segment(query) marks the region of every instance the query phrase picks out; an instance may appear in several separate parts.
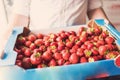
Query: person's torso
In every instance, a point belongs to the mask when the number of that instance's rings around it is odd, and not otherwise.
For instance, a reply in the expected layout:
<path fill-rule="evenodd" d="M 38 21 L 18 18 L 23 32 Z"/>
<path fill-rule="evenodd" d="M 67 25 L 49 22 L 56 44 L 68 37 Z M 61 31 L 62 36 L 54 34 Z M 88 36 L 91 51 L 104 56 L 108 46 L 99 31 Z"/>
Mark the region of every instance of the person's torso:
<path fill-rule="evenodd" d="M 88 0 L 31 0 L 30 11 L 30 28 L 39 29 L 44 29 L 52 27 L 59 27 L 68 26 L 75 25 L 84 24 L 86 20 L 86 16 L 87 8 Z"/>

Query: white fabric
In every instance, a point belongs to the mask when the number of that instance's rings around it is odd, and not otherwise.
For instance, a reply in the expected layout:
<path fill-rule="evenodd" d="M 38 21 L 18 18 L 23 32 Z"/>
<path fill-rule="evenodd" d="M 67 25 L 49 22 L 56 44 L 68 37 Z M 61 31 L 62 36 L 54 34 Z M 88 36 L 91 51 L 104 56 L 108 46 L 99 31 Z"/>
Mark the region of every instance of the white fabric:
<path fill-rule="evenodd" d="M 58 27 L 69 26 L 74 25 L 85 24 L 86 20 L 86 14 L 88 10 L 94 9 L 100 7 L 101 7 L 102 3 L 101 5 L 101 0 L 30 0 L 32 1 L 28 0 L 14 0 L 15 2 L 14 8 L 14 12 L 22 15 L 29 16 L 30 16 L 30 28 L 33 29 L 44 29 L 52 27 Z"/>

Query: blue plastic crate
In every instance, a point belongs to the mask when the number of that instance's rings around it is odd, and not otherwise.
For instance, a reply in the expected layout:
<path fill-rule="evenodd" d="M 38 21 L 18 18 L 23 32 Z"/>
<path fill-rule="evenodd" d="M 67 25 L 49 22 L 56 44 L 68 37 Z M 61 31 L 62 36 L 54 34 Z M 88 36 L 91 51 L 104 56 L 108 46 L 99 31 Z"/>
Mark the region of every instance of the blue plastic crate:
<path fill-rule="evenodd" d="M 15 62 L 17 54 L 13 49 L 18 35 L 22 33 L 23 33 L 24 28 L 17 27 L 15 28 L 14 28 L 12 33 L 5 48 L 5 54 L 3 58 L 4 59 L 0 59 L 0 80 L 86 80 L 86 78 L 93 77 L 102 74 L 107 74 L 108 76 L 119 75 L 120 75 L 120 68 L 116 67 L 114 63 L 114 60 L 104 60 L 88 63 L 77 64 L 64 66 L 60 66 L 50 67 L 39 69 L 29 69 L 25 70 L 22 68 L 15 65 Z M 119 47 L 120 44 L 120 33 L 110 25 L 105 23 L 104 20 L 95 20 L 96 23 L 107 28 L 112 35 L 116 38 L 116 41 Z"/>

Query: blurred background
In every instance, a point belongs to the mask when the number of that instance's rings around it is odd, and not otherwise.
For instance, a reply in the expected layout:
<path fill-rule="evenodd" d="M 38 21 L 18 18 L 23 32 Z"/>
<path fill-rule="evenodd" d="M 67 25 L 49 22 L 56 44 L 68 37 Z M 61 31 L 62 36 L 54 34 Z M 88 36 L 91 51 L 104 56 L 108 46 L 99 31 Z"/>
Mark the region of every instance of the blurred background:
<path fill-rule="evenodd" d="M 119 32 L 120 30 L 120 0 L 102 0 L 103 2 L 103 8 L 105 11 L 108 17 L 113 24 L 118 30 Z M 11 10 L 12 12 L 12 6 L 14 3 L 13 4 L 14 0 L 0 0 L 0 28 L 1 26 L 3 30 L 0 30 L 0 34 L 2 34 L 5 29 L 9 27 L 7 25 L 10 20 Z"/>

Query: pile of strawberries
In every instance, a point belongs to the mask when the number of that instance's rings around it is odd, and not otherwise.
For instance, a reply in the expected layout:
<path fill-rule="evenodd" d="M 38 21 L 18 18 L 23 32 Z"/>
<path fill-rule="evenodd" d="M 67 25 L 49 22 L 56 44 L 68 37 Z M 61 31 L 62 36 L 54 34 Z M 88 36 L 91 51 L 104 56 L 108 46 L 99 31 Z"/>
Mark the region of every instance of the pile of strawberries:
<path fill-rule="evenodd" d="M 30 34 L 27 36 L 25 36 L 19 35 L 16 42 L 14 50 L 18 53 L 16 61 L 16 65 L 17 65 L 24 68 L 25 69 L 36 68 L 40 68 L 54 66 L 60 66 L 65 65 L 82 63 L 98 61 L 99 60 L 112 59 L 116 57 L 120 53 L 118 48 L 116 44 L 115 45 L 115 40 L 113 37 L 109 36 L 109 34 L 107 30 L 105 30 L 98 26 L 93 26 L 88 28 L 82 27 L 80 27 L 77 32 L 73 31 L 68 31 L 62 30 L 58 33 L 50 33 L 46 35 L 41 33 L 35 34 Z"/>

